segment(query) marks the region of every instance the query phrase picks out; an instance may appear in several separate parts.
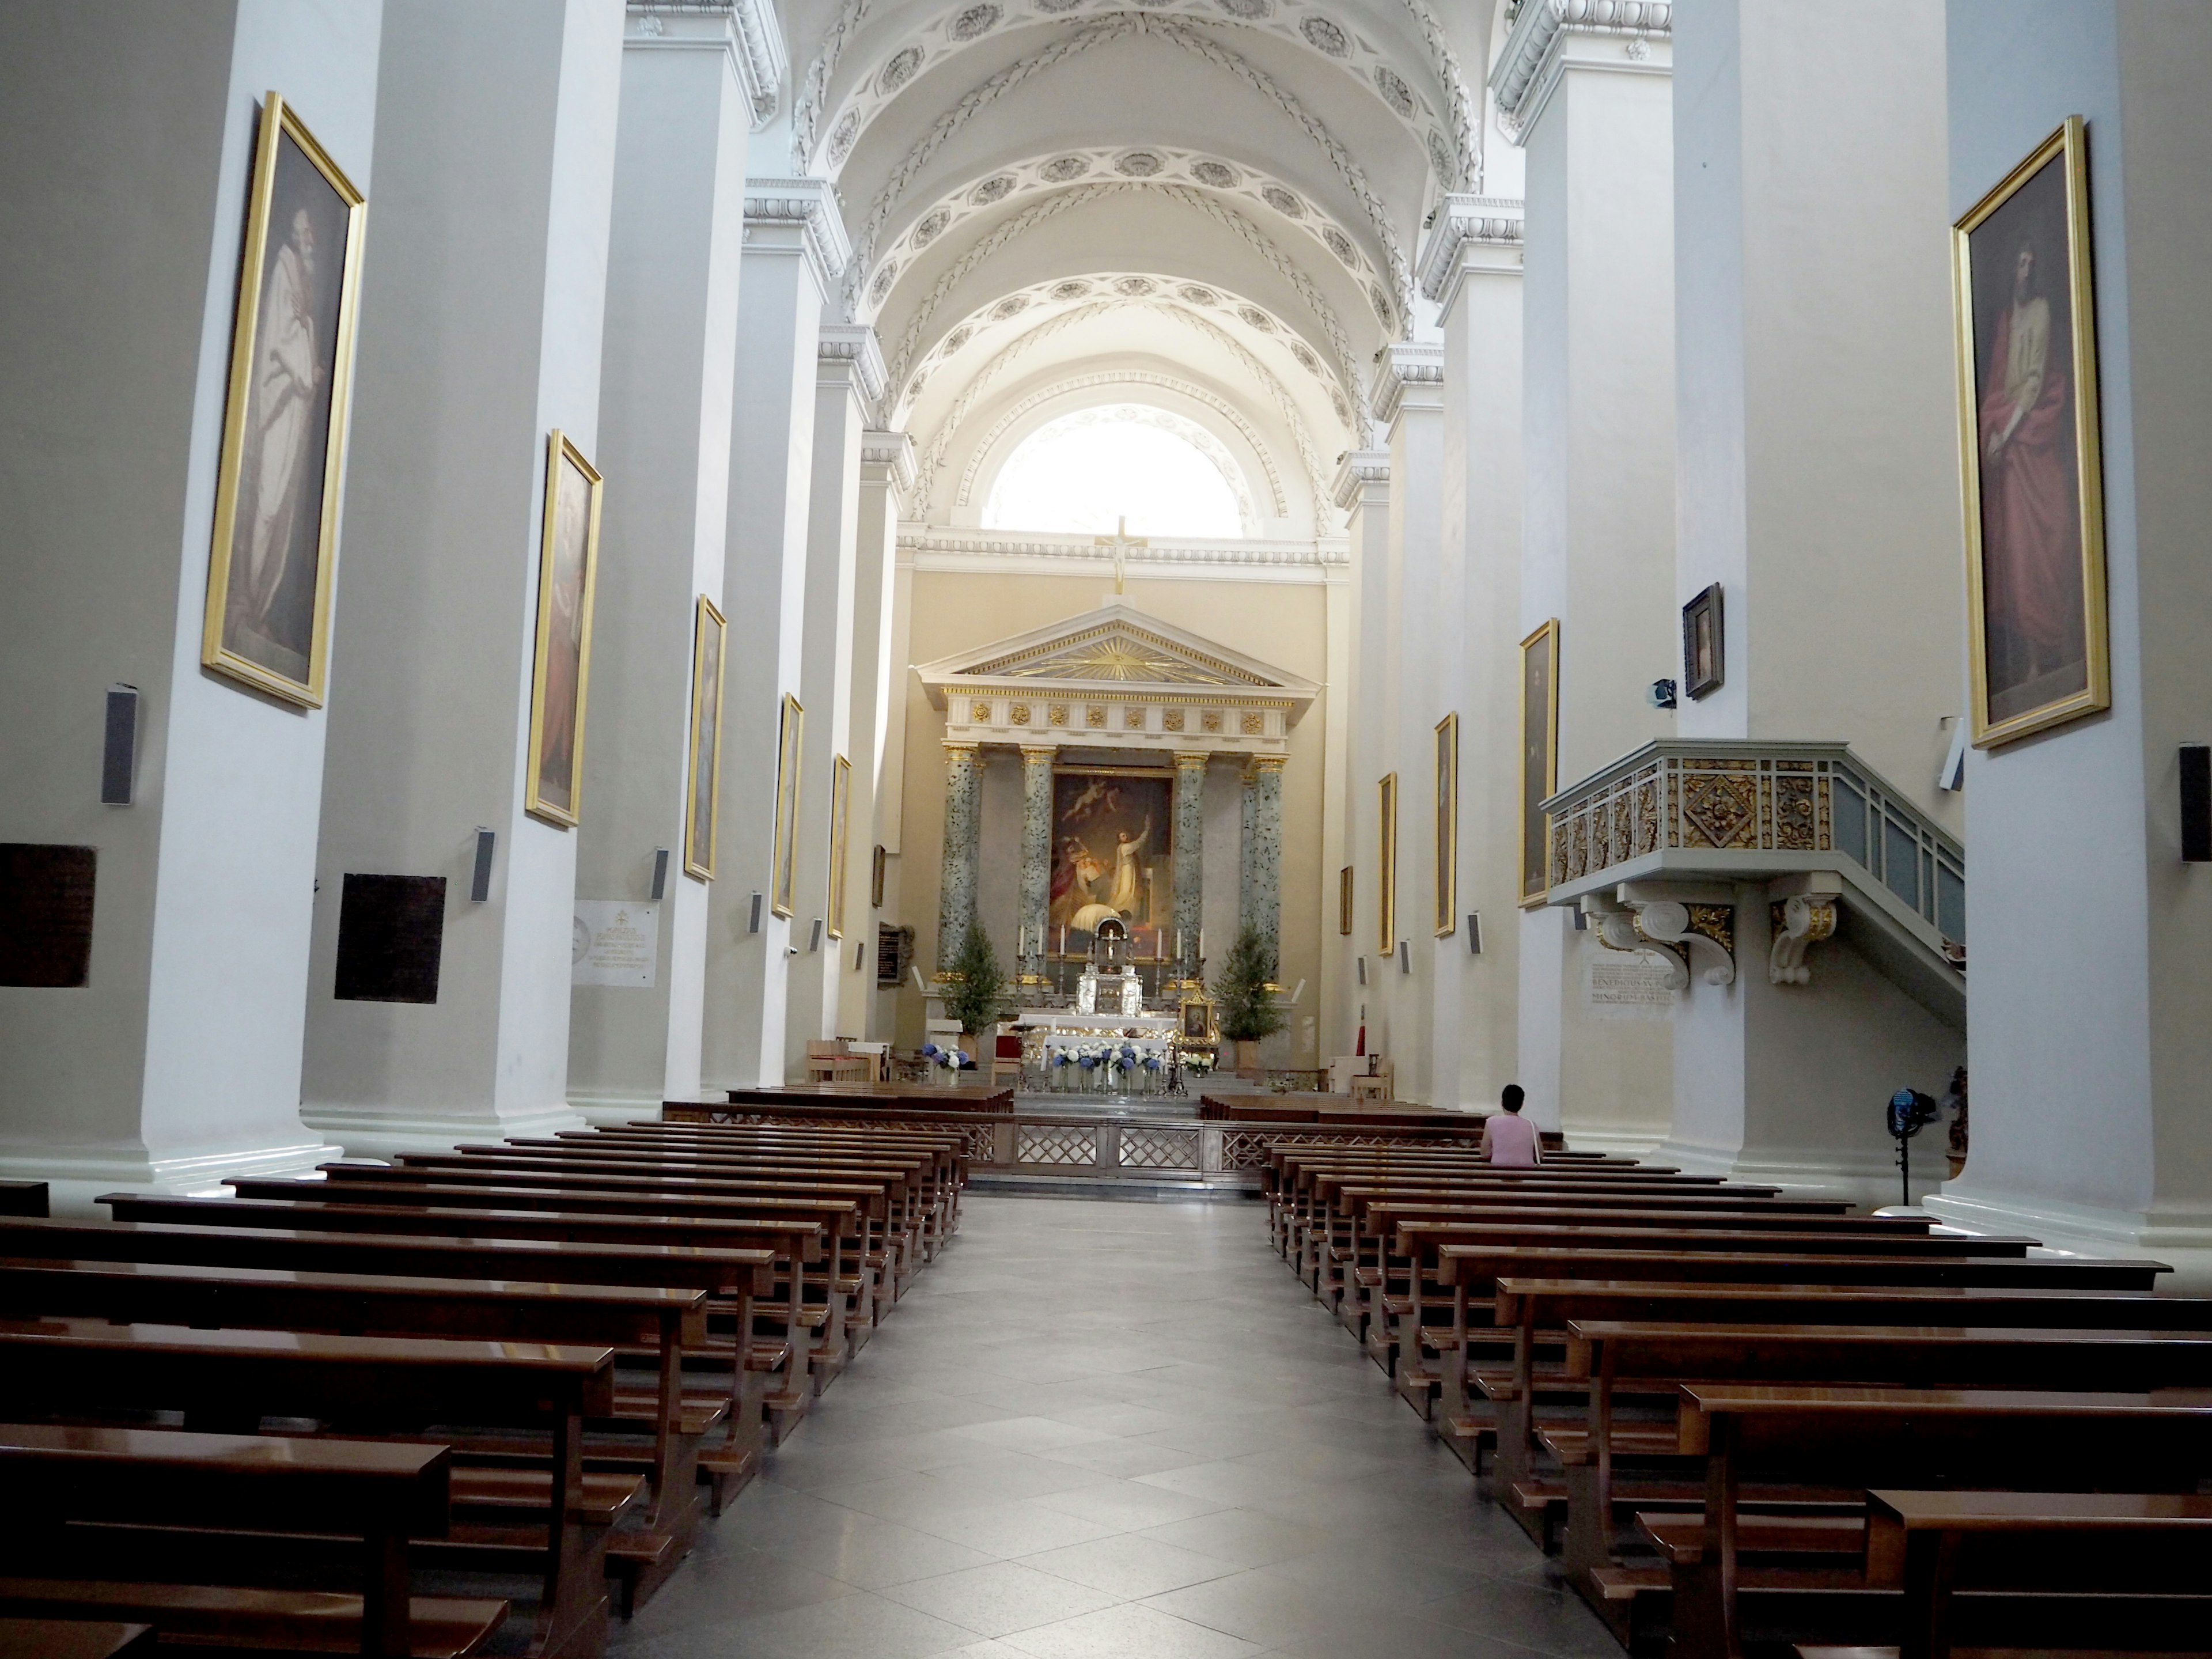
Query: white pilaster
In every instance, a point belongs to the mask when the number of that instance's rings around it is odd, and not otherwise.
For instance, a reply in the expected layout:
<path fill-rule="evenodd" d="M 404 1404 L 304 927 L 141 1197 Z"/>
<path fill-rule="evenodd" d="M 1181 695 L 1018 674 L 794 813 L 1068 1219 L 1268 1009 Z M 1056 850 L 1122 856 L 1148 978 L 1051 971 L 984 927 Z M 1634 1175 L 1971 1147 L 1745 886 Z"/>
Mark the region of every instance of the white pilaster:
<path fill-rule="evenodd" d="M 842 1036 L 887 1041 L 890 1025 L 877 1016 L 876 931 L 883 912 L 872 902 L 874 848 L 885 842 L 885 816 L 893 810 L 896 787 L 891 735 L 893 708 L 903 708 L 905 658 L 894 652 L 897 520 L 900 497 L 912 487 L 915 476 L 914 446 L 905 432 L 873 430 L 862 434 L 852 614 L 851 743 L 854 763 L 852 830 L 848 851 L 847 919 L 836 1028 Z"/>
<path fill-rule="evenodd" d="M 379 88 L 378 192 L 368 241 L 346 530 L 353 551 L 333 629 L 331 702 L 304 1081 L 307 1121 L 361 1153 L 574 1125 L 565 1098 L 576 835 L 524 811 L 547 433 L 556 428 L 594 455 L 623 14 L 615 0 L 574 0 L 539 9 L 453 9 L 424 0 L 390 0 L 385 9 Z M 337 1000 L 332 995 L 340 900 L 349 872 L 447 878 L 439 997 L 432 1005 Z M 468 898 L 477 828 L 498 837 L 489 900 Z M 538 204 L 527 212 L 486 213 L 486 202 Z"/>
<path fill-rule="evenodd" d="M 1389 604 L 1390 458 L 1388 451 L 1357 451 L 1343 456 L 1333 483 L 1332 499 L 1346 517 L 1350 568 L 1345 708 L 1346 768 L 1342 789 L 1328 797 L 1342 811 L 1342 860 L 1353 870 L 1354 905 L 1352 933 L 1333 937 L 1340 967 L 1336 1032 L 1321 1059 L 1351 1052 L 1364 1024 L 1369 1051 L 1386 1050 L 1388 1002 L 1376 994 L 1385 963 L 1379 945 L 1380 842 L 1376 787 L 1387 766 L 1393 683 L 1388 671 Z"/>
<path fill-rule="evenodd" d="M 307 9 L 252 1 L 232 8 L 145 9 L 123 3 L 0 12 L 0 153 L 18 160 L 0 179 L 8 247 L 0 256 L 0 416 L 14 435 L 0 464 L 0 509 L 10 528 L 0 565 L 9 594 L 0 625 L 0 842 L 92 848 L 97 855 L 89 976 L 84 986 L 0 988 L 0 1176 L 47 1180 L 58 1213 L 88 1213 L 92 1195 L 118 1187 L 202 1190 L 228 1176 L 303 1170 L 337 1150 L 299 1118 L 300 1061 L 326 714 L 278 703 L 201 669 L 200 640 L 249 181 L 262 96 L 277 86 L 358 188 L 371 194 L 381 6 L 369 0 Z M 118 683 L 140 691 L 134 805 L 100 805 L 105 695 Z M 136 202 L 160 211 L 88 210 L 88 204 Z"/>
<path fill-rule="evenodd" d="M 624 48 L 601 398 L 601 467 L 613 481 L 603 513 L 603 559 L 594 616 L 591 720 L 585 793 L 593 809 L 578 831 L 577 896 L 652 903 L 656 848 L 668 861 L 658 910 L 659 961 L 651 987 L 579 985 L 572 990 L 569 1101 L 587 1115 L 627 1120 L 699 1089 L 708 884 L 684 874 L 696 600 L 702 595 L 721 606 L 747 133 L 752 115 L 738 32 L 729 13 L 654 13 L 649 35 L 634 15 Z"/>
<path fill-rule="evenodd" d="M 823 179 L 749 179 L 738 319 L 738 372 L 732 428 L 724 589 L 730 623 L 720 817 L 726 871 L 710 902 L 702 1084 L 706 1088 L 783 1080 L 790 956 L 819 905 L 789 920 L 773 914 L 778 726 L 781 697 L 800 696 L 820 316 L 849 250 L 831 188 Z M 750 932 L 753 893 L 762 894 L 760 932 Z M 755 156 L 777 139 L 773 129 L 754 144 Z M 831 716 L 808 709 L 808 729 Z"/>
<path fill-rule="evenodd" d="M 1559 782 L 1569 783 L 1671 727 L 1646 699 L 1650 682 L 1672 674 L 1674 656 L 1673 247 L 1669 9 L 1634 0 L 1604 8 L 1571 0 L 1538 0 L 1522 8 L 1491 78 L 1498 107 L 1525 152 L 1524 410 L 1525 515 L 1520 628 L 1559 619 Z M 1671 1102 L 1671 1051 L 1666 1020 L 1625 1023 L 1591 1019 L 1583 988 L 1583 952 L 1596 947 L 1564 914 L 1535 908 L 1520 916 L 1517 1061 L 1534 1118 L 1562 1124 L 1578 1144 L 1648 1145 L 1664 1135 Z"/>

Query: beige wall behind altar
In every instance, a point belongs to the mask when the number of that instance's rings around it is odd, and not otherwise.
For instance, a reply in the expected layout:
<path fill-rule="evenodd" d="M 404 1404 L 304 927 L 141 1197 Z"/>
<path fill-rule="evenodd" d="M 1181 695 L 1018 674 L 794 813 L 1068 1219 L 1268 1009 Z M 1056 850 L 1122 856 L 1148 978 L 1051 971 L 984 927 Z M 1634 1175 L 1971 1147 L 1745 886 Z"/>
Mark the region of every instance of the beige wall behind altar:
<path fill-rule="evenodd" d="M 926 662 L 1060 621 L 1115 600 L 1322 685 L 1323 691 L 1292 732 L 1282 793 L 1280 983 L 1307 987 L 1292 1015 L 1279 1065 L 1316 1066 L 1322 928 L 1335 927 L 1334 871 L 1325 896 L 1322 860 L 1322 790 L 1328 690 L 1327 587 L 1316 576 L 1292 582 L 1129 578 L 1121 596 L 1097 574 L 1060 575 L 921 570 L 912 576 L 910 657 Z M 907 711 L 897 900 L 878 920 L 915 928 L 915 960 L 926 979 L 935 960 L 944 816 L 945 714 L 932 707 L 917 677 L 903 673 Z M 1018 833 L 1001 849 L 987 811 L 978 907 L 1002 966 L 1012 977 L 1015 939 L 993 919 L 1012 915 L 1018 874 Z M 1218 914 L 1212 884 L 1221 867 L 1211 839 L 1228 828 L 1233 872 L 1236 809 L 1218 817 L 1214 793 L 1235 788 L 1233 770 L 1217 765 L 1209 771 L 1207 913 Z M 895 1042 L 909 1048 L 923 1042 L 924 1005 L 910 978 L 898 993 Z M 996 771 L 1019 776 L 1017 749 L 985 747 L 987 803 Z M 1206 946 L 1217 967 L 1233 939 L 1219 938 L 1209 919 Z"/>

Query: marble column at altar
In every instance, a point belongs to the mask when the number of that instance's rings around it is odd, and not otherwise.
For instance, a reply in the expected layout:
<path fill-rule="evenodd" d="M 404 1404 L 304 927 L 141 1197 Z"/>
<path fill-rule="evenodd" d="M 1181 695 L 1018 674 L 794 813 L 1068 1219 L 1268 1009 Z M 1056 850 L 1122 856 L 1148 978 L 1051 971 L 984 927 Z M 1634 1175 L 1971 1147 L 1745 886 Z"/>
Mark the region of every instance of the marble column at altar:
<path fill-rule="evenodd" d="M 1025 993 L 1039 992 L 1046 982 L 1046 945 L 1050 892 L 1054 745 L 1023 746 L 1020 750 L 1023 765 L 1023 809 L 1018 922 L 1020 935 L 1017 972 Z"/>
<path fill-rule="evenodd" d="M 1269 960 L 1271 976 L 1279 975 L 1280 890 L 1280 861 L 1282 838 L 1281 782 L 1285 757 L 1267 754 L 1254 757 L 1245 793 L 1248 817 L 1246 865 L 1241 884 L 1246 898 L 1240 916 L 1240 927 L 1257 932 Z"/>
<path fill-rule="evenodd" d="M 1173 917 L 1176 978 L 1188 984 L 1199 979 L 1199 944 L 1203 916 L 1203 843 L 1205 813 L 1205 781 L 1209 756 L 1202 752 L 1178 752 L 1174 756 L 1173 810 Z"/>
<path fill-rule="evenodd" d="M 949 741 L 944 743 L 946 769 L 945 805 L 940 874 L 938 964 L 939 977 L 947 973 L 975 918 L 980 831 L 980 804 L 982 763 L 980 744 Z"/>

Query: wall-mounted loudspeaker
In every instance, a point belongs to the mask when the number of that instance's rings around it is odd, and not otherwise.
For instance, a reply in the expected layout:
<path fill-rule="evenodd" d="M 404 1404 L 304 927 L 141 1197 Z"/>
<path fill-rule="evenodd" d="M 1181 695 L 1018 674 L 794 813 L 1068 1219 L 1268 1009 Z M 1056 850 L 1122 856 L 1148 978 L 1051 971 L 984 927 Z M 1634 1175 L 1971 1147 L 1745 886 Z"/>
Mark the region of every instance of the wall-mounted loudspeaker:
<path fill-rule="evenodd" d="M 748 932 L 753 934 L 761 933 L 763 924 L 763 895 L 755 890 L 750 896 Z"/>
<path fill-rule="evenodd" d="M 2212 862 L 2212 745 L 2191 744 L 2179 745 L 2179 760 L 2182 860 L 2192 862 Z"/>
<path fill-rule="evenodd" d="M 470 892 L 471 902 L 485 902 L 489 898 L 496 837 L 494 830 L 479 826 L 476 832 L 473 866 Z"/>
<path fill-rule="evenodd" d="M 1478 913 L 1468 913 L 1467 916 L 1467 935 L 1471 955 L 1479 956 L 1483 952 L 1480 917 Z"/>
<path fill-rule="evenodd" d="M 1366 960 L 1363 955 L 1356 958 L 1357 977 L 1358 984 L 1364 987 L 1367 982 Z"/>
<path fill-rule="evenodd" d="M 808 950 L 810 953 L 820 951 L 823 936 L 824 922 L 823 919 L 816 918 L 811 924 Z"/>
<path fill-rule="evenodd" d="M 651 900 L 658 903 L 664 899 L 670 859 L 670 848 L 659 848 L 654 850 L 651 890 Z"/>
<path fill-rule="evenodd" d="M 100 803 L 110 805 L 133 805 L 139 694 L 136 687 L 117 684 L 108 688 L 106 698 Z"/>
<path fill-rule="evenodd" d="M 1402 939 L 1398 942 L 1396 953 L 1400 969 L 1402 975 L 1411 975 L 1410 950 L 1409 941 Z"/>

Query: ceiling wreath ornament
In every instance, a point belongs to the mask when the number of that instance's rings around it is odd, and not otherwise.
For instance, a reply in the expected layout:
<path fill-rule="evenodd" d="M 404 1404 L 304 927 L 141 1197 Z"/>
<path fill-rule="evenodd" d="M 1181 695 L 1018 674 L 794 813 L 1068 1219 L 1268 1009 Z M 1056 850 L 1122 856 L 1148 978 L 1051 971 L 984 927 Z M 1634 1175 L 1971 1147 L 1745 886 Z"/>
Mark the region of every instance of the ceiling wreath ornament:
<path fill-rule="evenodd" d="M 1388 265 L 1393 315 L 1383 316 L 1385 334 L 1401 337 L 1410 324 L 1412 289 L 1407 261 L 1387 209 L 1350 153 L 1322 121 L 1267 73 L 1186 22 L 1141 13 L 1116 13 L 1082 27 L 991 76 L 939 116 L 885 179 L 855 239 L 855 256 L 842 300 L 848 319 L 858 314 L 860 273 L 873 265 L 876 248 L 891 211 L 923 167 L 975 114 L 1032 76 L 1097 45 L 1142 33 L 1161 39 L 1241 79 L 1271 100 L 1321 149 L 1368 217 Z"/>
<path fill-rule="evenodd" d="M 1249 220 L 1197 190 L 1177 185 L 1152 185 L 1148 181 L 1114 180 L 1083 185 L 1060 195 L 1045 197 L 999 225 L 941 274 L 909 321 L 891 365 L 889 383 L 895 390 L 896 412 L 902 416 L 921 388 L 915 372 L 920 342 L 945 295 L 986 258 L 1042 222 L 1105 194 L 1151 187 L 1231 228 L 1293 287 L 1326 334 L 1340 382 L 1333 396 L 1346 400 L 1340 411 L 1364 444 L 1367 433 L 1358 362 L 1337 311 L 1302 269 Z"/>

